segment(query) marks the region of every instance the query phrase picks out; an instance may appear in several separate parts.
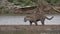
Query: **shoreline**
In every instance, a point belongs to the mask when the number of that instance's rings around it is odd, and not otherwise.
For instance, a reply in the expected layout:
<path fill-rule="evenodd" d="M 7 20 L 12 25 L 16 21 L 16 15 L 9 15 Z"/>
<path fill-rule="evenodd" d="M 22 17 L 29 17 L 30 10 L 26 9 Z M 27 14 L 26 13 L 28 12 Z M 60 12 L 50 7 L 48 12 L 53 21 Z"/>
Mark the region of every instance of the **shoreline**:
<path fill-rule="evenodd" d="M 0 25 L 0 30 L 25 30 L 23 29 L 28 30 L 60 30 L 60 25 L 43 25 L 45 26 L 41 25 L 35 26 L 36 25 L 29 26 L 31 25 Z"/>

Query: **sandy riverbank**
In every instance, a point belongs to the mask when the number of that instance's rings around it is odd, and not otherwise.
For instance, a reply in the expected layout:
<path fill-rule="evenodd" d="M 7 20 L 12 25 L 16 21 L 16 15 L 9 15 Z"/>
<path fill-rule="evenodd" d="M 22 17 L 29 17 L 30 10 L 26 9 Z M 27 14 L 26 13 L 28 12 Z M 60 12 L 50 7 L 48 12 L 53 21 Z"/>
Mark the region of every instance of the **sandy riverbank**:
<path fill-rule="evenodd" d="M 0 25 L 0 34 L 60 34 L 60 25 L 47 25 L 43 26 L 41 25 L 37 26 L 33 25 L 32 26 L 26 25 Z"/>

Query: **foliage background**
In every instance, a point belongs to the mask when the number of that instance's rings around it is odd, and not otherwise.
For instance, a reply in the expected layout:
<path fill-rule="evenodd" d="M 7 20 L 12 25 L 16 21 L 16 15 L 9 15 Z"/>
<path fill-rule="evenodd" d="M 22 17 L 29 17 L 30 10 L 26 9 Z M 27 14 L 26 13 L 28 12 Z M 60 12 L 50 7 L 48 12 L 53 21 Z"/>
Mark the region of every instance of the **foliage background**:
<path fill-rule="evenodd" d="M 16 4 L 14 5 L 19 5 L 24 6 L 31 5 L 29 6 L 36 5 L 37 4 L 37 0 L 7 0 L 10 2 Z M 60 0 L 44 0 L 53 5 L 60 4 Z"/>
<path fill-rule="evenodd" d="M 19 7 L 32 6 L 36 6 L 37 4 L 37 0 L 0 0 L 0 14 L 7 14 L 12 13 L 13 14 L 15 12 L 14 9 L 10 9 L 10 8 L 14 8 L 14 4 L 15 5 L 19 8 Z M 55 6 L 60 6 L 60 0 L 44 0 L 46 1 L 52 5 Z M 8 7 L 8 8 L 7 9 L 7 7 Z M 54 12 L 53 11 L 53 13 L 54 13 Z"/>

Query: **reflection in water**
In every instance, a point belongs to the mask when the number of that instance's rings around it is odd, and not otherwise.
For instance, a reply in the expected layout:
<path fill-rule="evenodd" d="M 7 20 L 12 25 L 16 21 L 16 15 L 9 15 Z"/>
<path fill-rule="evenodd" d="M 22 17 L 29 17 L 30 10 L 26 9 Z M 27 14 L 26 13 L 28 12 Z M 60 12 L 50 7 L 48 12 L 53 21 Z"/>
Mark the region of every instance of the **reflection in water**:
<path fill-rule="evenodd" d="M 27 22 L 24 22 L 24 16 L 0 16 L 0 25 L 29 25 L 29 24 L 28 20 Z M 60 25 L 60 16 L 58 15 L 54 15 L 54 18 L 51 20 L 47 20 L 46 18 L 45 23 L 47 25 Z M 39 20 L 38 24 L 41 25 L 41 22 Z M 48 16 L 46 17 L 52 17 L 50 16 L 52 15 Z"/>

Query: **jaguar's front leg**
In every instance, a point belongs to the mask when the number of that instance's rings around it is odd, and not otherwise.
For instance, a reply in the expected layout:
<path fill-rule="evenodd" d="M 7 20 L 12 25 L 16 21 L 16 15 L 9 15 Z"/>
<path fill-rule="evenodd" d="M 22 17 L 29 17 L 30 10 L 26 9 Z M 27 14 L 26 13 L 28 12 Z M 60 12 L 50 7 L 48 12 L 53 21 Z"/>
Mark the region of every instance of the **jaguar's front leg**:
<path fill-rule="evenodd" d="M 30 21 L 30 27 L 32 25 L 32 21 Z"/>

